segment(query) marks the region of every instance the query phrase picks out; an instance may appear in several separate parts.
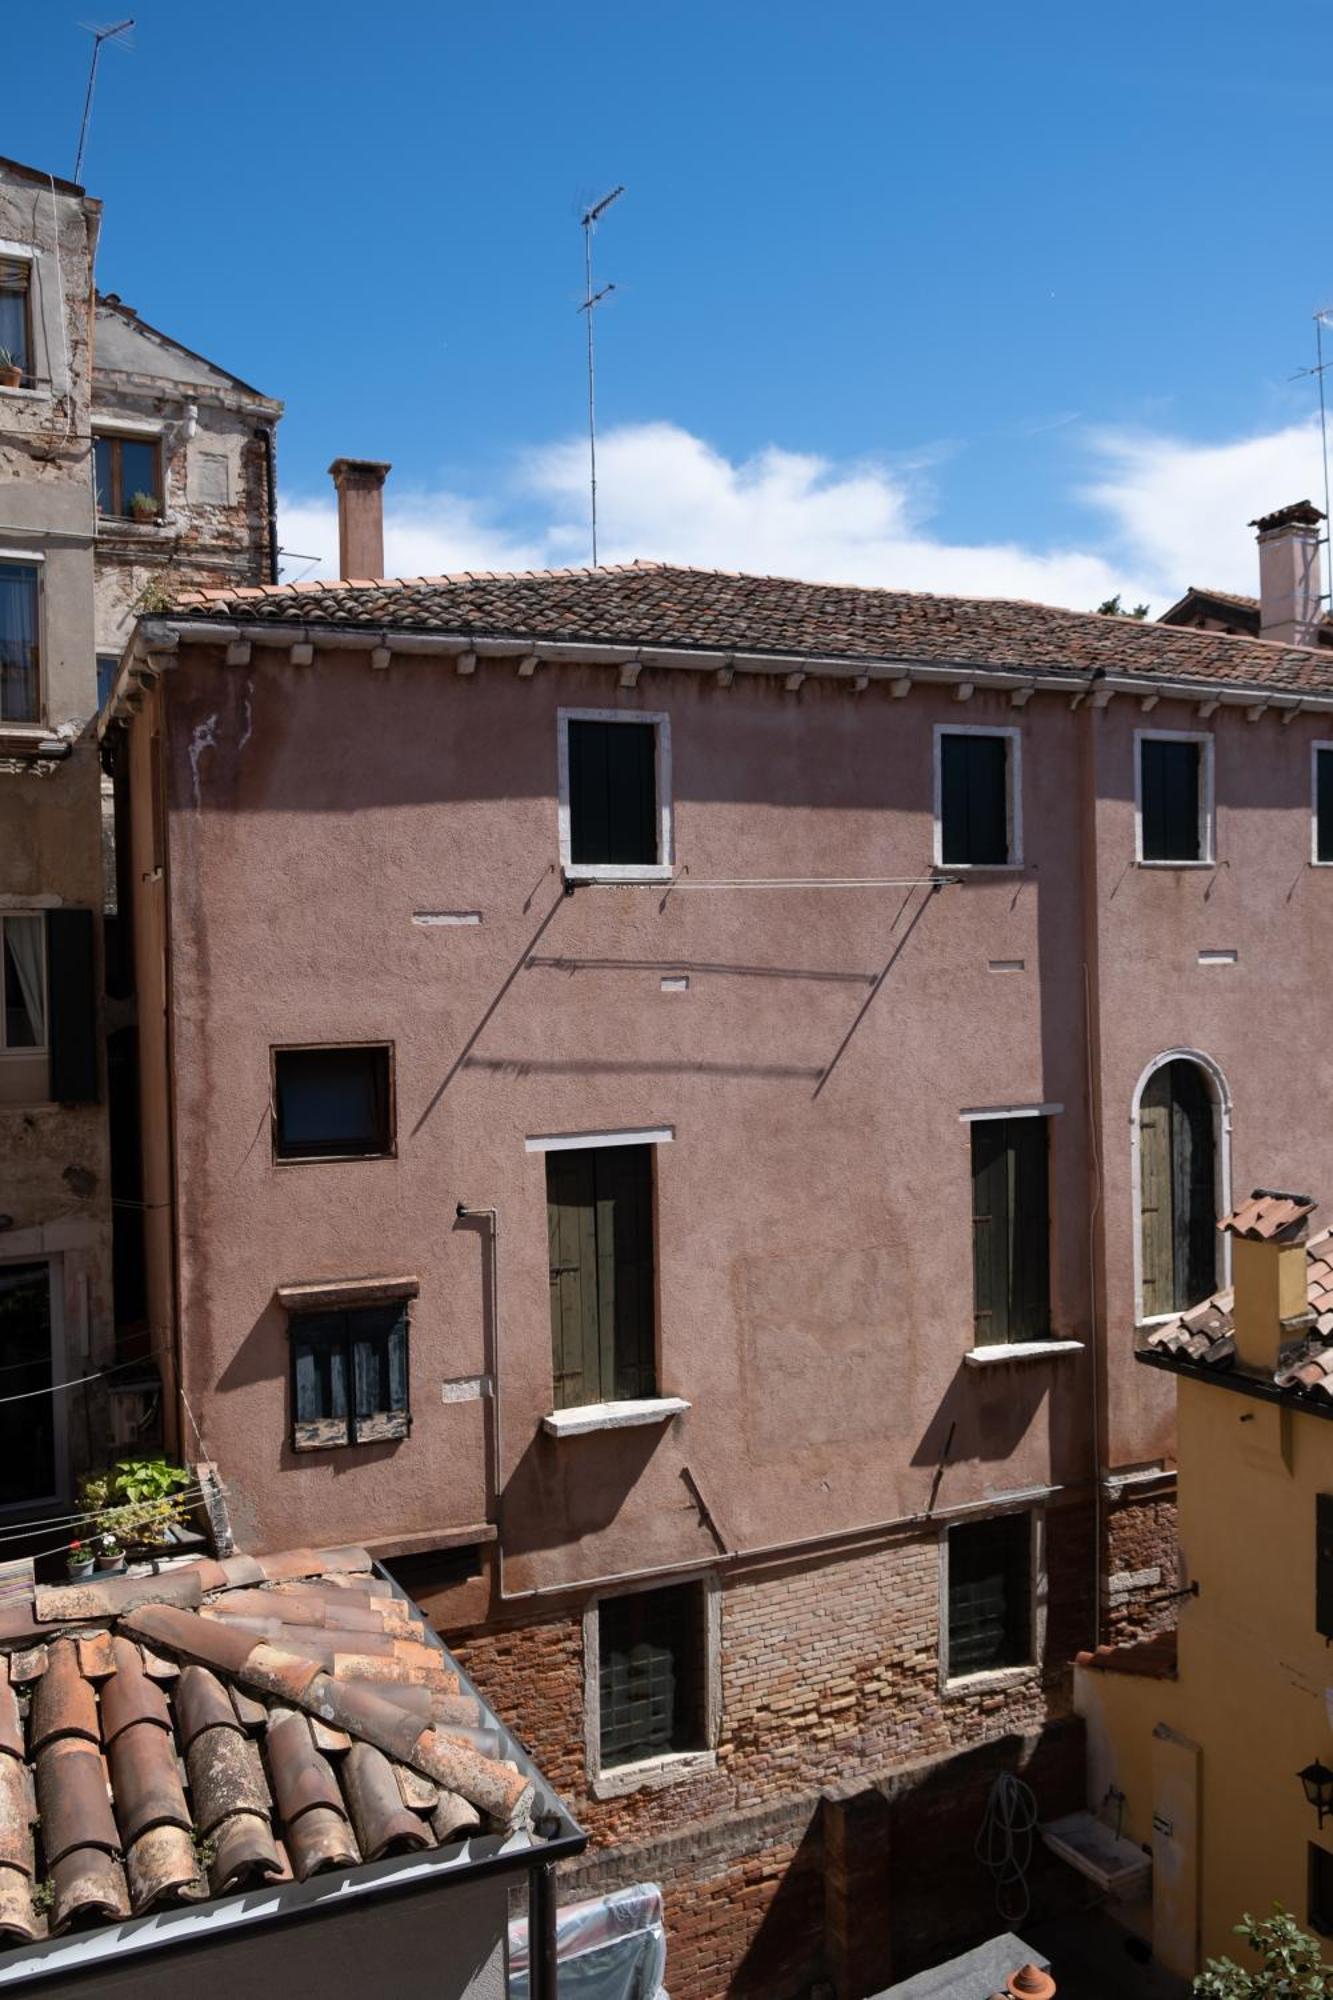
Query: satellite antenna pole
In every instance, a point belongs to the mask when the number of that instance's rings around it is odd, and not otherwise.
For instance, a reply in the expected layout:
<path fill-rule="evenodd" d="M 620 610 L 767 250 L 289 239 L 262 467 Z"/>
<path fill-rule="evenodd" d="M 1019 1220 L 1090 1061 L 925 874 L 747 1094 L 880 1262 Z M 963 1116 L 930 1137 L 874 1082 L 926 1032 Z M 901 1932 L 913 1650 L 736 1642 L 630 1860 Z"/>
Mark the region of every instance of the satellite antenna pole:
<path fill-rule="evenodd" d="M 1325 365 L 1322 348 L 1322 334 L 1330 309 L 1324 309 L 1314 315 L 1316 335 L 1316 375 L 1318 384 L 1325 505 L 1325 521 L 1322 541 L 1324 553 L 1324 590 L 1321 594 L 1333 604 L 1333 544 L 1329 541 L 1333 532 L 1333 509 L 1330 505 L 1330 467 L 1325 384 L 1324 379 Z"/>
<path fill-rule="evenodd" d="M 116 39 L 128 33 L 135 25 L 133 18 L 128 18 L 110 27 L 98 28 L 87 24 L 94 39 L 94 44 L 84 104 L 73 179 L 76 183 L 80 181 L 101 50 L 104 42 Z"/>
<path fill-rule="evenodd" d="M 615 287 L 611 282 L 594 294 L 592 264 L 592 235 L 595 224 L 626 189 L 620 184 L 587 210 L 580 221 L 585 237 L 585 298 L 579 310 L 586 313 L 589 441 L 590 459 L 590 505 L 592 568 L 598 567 L 595 390 L 595 356 L 593 320 L 595 308 Z"/>

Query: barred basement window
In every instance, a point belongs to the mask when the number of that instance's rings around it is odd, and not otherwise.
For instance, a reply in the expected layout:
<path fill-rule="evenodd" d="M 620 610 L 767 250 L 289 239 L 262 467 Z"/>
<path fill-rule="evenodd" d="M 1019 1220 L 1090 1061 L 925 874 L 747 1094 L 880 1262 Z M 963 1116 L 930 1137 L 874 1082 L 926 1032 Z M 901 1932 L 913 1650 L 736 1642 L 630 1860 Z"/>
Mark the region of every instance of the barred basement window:
<path fill-rule="evenodd" d="M 947 1535 L 947 1678 L 952 1679 L 1029 1664 L 1033 1656 L 1032 1584 L 1033 1525 L 1030 1513 L 1013 1513 L 951 1527 Z"/>
<path fill-rule="evenodd" d="M 274 1155 L 279 1161 L 389 1156 L 394 1148 L 390 1051 L 388 1044 L 280 1048 L 273 1051 Z"/>
<path fill-rule="evenodd" d="M 293 1445 L 299 1451 L 406 1438 L 410 1428 L 408 1389 L 408 1314 L 405 1300 L 387 1305 L 293 1315 L 290 1324 L 292 1373 Z"/>
<path fill-rule="evenodd" d="M 706 1610 L 702 1585 L 691 1583 L 602 1600 L 598 1607 L 600 1762 L 603 1769 L 706 1747 Z"/>

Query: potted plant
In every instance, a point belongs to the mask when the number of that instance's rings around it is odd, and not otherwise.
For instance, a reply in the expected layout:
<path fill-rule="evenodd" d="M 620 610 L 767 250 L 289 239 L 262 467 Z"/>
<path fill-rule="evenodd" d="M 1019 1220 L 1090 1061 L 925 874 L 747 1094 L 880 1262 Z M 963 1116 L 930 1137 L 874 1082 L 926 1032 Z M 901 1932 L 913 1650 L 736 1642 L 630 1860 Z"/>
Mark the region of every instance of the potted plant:
<path fill-rule="evenodd" d="M 118 1533 L 111 1529 L 104 1529 L 98 1536 L 97 1544 L 96 1567 L 99 1572 L 114 1574 L 125 1572 L 126 1558 Z"/>
<path fill-rule="evenodd" d="M 134 520 L 141 523 L 155 521 L 159 516 L 159 503 L 153 495 L 139 489 L 130 496 L 129 513 Z"/>
<path fill-rule="evenodd" d="M 16 388 L 21 385 L 23 373 L 22 366 L 17 356 L 9 349 L 0 346 L 0 387 Z"/>
<path fill-rule="evenodd" d="M 86 1580 L 93 1572 L 96 1558 L 94 1546 L 75 1539 L 69 1546 L 66 1559 L 68 1574 L 71 1581 L 77 1582 Z"/>

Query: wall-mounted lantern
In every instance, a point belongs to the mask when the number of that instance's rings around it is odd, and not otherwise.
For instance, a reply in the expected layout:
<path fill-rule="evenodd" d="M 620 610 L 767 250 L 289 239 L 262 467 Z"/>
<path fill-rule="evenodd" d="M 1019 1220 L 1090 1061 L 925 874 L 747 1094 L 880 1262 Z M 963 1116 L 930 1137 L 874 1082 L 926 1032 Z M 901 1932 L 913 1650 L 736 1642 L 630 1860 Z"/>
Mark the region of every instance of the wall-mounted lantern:
<path fill-rule="evenodd" d="M 1318 1811 L 1318 1824 L 1322 1828 L 1326 1814 L 1333 1813 L 1333 1772 L 1317 1758 L 1298 1774 L 1308 1801 Z"/>

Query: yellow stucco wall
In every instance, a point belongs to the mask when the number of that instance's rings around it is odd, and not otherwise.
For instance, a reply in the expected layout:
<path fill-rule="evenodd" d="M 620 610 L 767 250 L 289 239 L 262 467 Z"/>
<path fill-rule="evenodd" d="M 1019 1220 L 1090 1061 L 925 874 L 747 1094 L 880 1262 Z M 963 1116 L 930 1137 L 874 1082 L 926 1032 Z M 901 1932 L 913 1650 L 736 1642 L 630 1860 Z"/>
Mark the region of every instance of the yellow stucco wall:
<path fill-rule="evenodd" d="M 1333 1766 L 1328 1693 L 1333 1684 L 1333 1653 L 1315 1628 L 1316 1495 L 1333 1491 L 1333 1422 L 1199 1381 L 1179 1382 L 1179 1523 L 1184 1580 L 1198 1585 L 1198 1597 L 1182 1600 L 1179 1630 L 1179 1678 L 1174 1683 L 1080 1669 L 1076 1700 L 1090 1727 L 1090 1804 L 1113 1823 L 1115 1807 L 1104 1800 L 1111 1784 L 1124 1792 L 1123 1831 L 1130 1840 L 1155 1847 L 1155 1872 L 1185 1878 L 1163 1842 L 1193 1839 L 1188 1827 L 1154 1835 L 1153 1816 L 1162 1810 L 1160 1756 L 1155 1778 L 1153 1730 L 1161 1724 L 1199 1747 L 1198 1918 L 1203 1956 L 1236 1953 L 1233 1927 L 1245 1910 L 1265 1915 L 1276 1901 L 1307 1924 L 1308 1847 L 1317 1841 L 1333 1852 L 1333 1818 L 1321 1830 L 1295 1774 L 1316 1756 Z"/>

